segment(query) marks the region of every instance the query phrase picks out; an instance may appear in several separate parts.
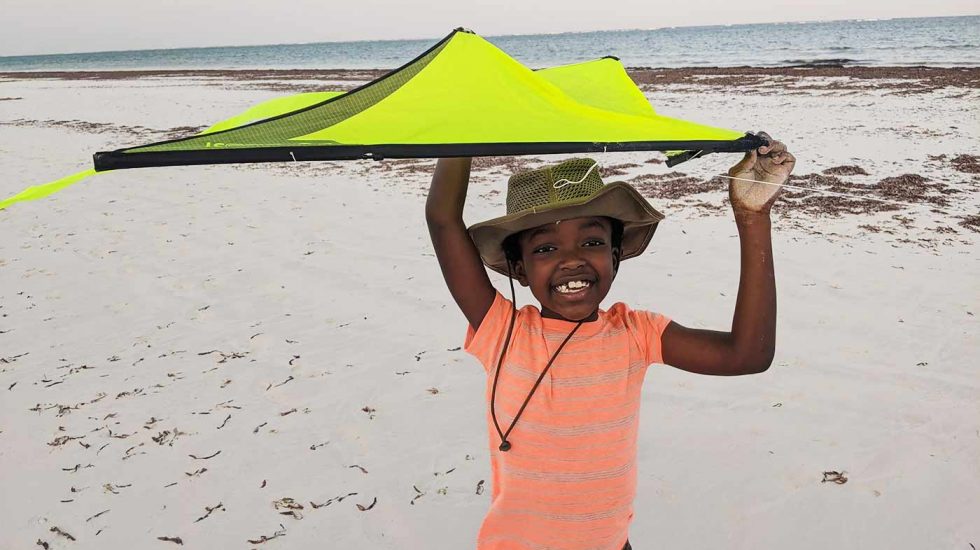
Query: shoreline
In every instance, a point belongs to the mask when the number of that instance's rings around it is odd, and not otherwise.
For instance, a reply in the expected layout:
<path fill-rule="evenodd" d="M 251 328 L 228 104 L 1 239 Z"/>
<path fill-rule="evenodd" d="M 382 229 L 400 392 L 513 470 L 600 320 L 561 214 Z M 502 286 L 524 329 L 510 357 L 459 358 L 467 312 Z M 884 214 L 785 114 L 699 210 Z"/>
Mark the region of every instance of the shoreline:
<path fill-rule="evenodd" d="M 845 77 L 866 79 L 919 78 L 940 78 L 957 85 L 980 88 L 980 66 L 948 66 L 908 65 L 858 66 L 842 64 L 809 63 L 805 64 L 767 67 L 746 65 L 726 67 L 720 66 L 661 67 L 639 66 L 627 66 L 626 70 L 634 78 L 646 79 L 653 75 L 662 75 L 669 79 L 697 74 L 712 75 L 750 75 L 816 77 Z M 396 69 L 362 69 L 340 68 L 312 69 L 266 69 L 260 68 L 238 69 L 162 69 L 113 69 L 46 71 L 0 71 L 0 80 L 29 80 L 44 79 L 67 80 L 124 80 L 140 78 L 223 78 L 235 80 L 256 79 L 310 79 L 373 80 Z"/>
<path fill-rule="evenodd" d="M 627 73 L 642 90 L 649 93 L 668 88 L 678 92 L 696 92 L 726 89 L 738 85 L 744 93 L 769 95 L 777 93 L 795 95 L 827 91 L 859 91 L 882 90 L 900 95 L 915 94 L 953 88 L 961 94 L 980 89 L 980 67 L 964 67 L 943 68 L 919 66 L 908 67 L 896 66 L 868 67 L 830 66 L 801 66 L 783 67 L 707 67 L 665 68 L 627 67 Z M 113 82 L 152 79 L 170 79 L 192 83 L 196 81 L 223 82 L 227 85 L 287 93 L 298 93 L 331 90 L 348 91 L 388 74 L 390 70 L 372 69 L 156 69 L 148 70 L 51 71 L 0 72 L 0 83 L 43 81 L 85 82 Z M 16 98 L 0 97 L 0 101 Z"/>
<path fill-rule="evenodd" d="M 784 94 L 807 94 L 815 92 L 836 91 L 847 93 L 861 91 L 882 90 L 899 95 L 915 94 L 953 88 L 962 95 L 980 89 L 980 67 L 891 67 L 801 66 L 788 67 L 704 67 L 670 68 L 629 67 L 625 70 L 641 90 L 648 93 L 667 88 L 677 92 L 696 92 L 740 86 L 742 93 L 761 95 Z M 390 70 L 370 69 L 150 69 L 138 70 L 0 72 L 0 82 L 12 83 L 50 80 L 68 82 L 114 82 L 153 79 L 171 79 L 190 83 L 194 81 L 223 82 L 227 85 L 287 93 L 298 93 L 331 90 L 348 91 L 388 74 Z M 0 101 L 17 99 L 12 97 L 0 97 Z"/>

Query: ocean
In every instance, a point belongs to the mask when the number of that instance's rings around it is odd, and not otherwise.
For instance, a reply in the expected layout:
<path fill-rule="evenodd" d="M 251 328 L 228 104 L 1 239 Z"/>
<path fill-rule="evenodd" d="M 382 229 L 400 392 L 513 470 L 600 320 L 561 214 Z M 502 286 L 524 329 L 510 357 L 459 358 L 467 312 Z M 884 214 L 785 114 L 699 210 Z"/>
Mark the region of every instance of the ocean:
<path fill-rule="evenodd" d="M 613 54 L 630 67 L 781 66 L 834 64 L 864 66 L 980 66 L 980 16 L 949 17 L 835 21 L 665 28 L 650 30 L 603 31 L 534 35 L 490 36 L 486 38 L 526 65 L 537 68 L 579 62 Z M 143 50 L 51 55 L 0 57 L 0 71 L 55 71 L 143 69 L 388 69 L 404 64 L 442 38 L 435 37 L 425 40 L 394 40 Z"/>

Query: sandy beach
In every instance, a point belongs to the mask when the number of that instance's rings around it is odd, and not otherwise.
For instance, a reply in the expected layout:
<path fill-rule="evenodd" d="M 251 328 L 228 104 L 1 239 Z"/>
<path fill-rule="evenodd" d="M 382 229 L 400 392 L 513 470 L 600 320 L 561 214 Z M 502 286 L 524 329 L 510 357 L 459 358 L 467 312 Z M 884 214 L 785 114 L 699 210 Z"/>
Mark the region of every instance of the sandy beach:
<path fill-rule="evenodd" d="M 466 325 L 443 283 L 425 228 L 423 207 L 433 160 L 388 160 L 123 170 L 99 175 L 54 196 L 0 210 L 0 549 L 297 548 L 472 549 L 491 494 L 482 369 L 461 347 Z M 831 67 L 630 70 L 659 113 L 723 127 L 766 131 L 786 142 L 799 159 L 792 185 L 836 194 L 787 189 L 773 213 L 779 308 L 778 341 L 774 365 L 761 375 L 731 378 L 698 376 L 661 365 L 651 367 L 644 382 L 637 491 L 631 538 L 634 548 L 825 549 L 974 549 L 980 545 L 980 248 L 980 69 Z M 280 94 L 354 88 L 381 72 L 296 70 L 0 73 L 0 197 L 91 167 L 91 153 L 184 135 Z M 658 152 L 598 155 L 606 181 L 629 180 L 667 215 L 645 256 L 624 263 L 607 302 L 662 312 L 686 326 L 728 329 L 738 282 L 738 243 L 721 175 L 737 158 L 718 154 L 666 169 Z M 565 157 L 477 159 L 465 217 L 469 224 L 501 213 L 508 174 Z M 519 304 L 533 299 L 519 288 Z"/>

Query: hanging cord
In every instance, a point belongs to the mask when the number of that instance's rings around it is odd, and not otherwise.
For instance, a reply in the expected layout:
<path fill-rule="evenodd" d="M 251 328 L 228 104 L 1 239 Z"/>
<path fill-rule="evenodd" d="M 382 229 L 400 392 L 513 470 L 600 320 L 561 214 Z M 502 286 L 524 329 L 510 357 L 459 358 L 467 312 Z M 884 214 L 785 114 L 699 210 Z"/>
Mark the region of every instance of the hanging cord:
<path fill-rule="evenodd" d="M 578 184 L 584 182 L 587 177 L 599 166 L 597 161 L 596 163 L 594 160 L 592 165 L 580 179 L 575 181 L 572 181 L 566 178 L 560 179 L 556 181 L 553 185 L 553 189 L 559 189 L 567 185 L 572 184 Z"/>
<path fill-rule="evenodd" d="M 516 298 L 511 271 L 511 265 L 510 260 L 507 261 L 508 273 L 508 279 L 510 286 L 512 297 L 512 312 L 507 335 L 495 370 L 491 401 L 491 413 L 495 427 L 501 439 L 500 450 L 505 451 L 510 448 L 510 444 L 506 440 L 504 435 L 499 426 L 495 413 L 495 394 L 501 366 L 509 345 L 516 318 Z"/>
<path fill-rule="evenodd" d="M 551 357 L 546 366 L 538 378 L 512 422 L 506 433 L 502 433 L 495 414 L 495 394 L 500 370 L 510 342 L 516 318 L 516 297 L 511 270 L 510 260 L 507 260 L 508 276 L 512 298 L 512 313 L 507 335 L 498 362 L 494 376 L 491 401 L 491 414 L 496 429 L 501 438 L 500 451 L 505 452 L 511 449 L 512 445 L 507 439 L 529 402 L 534 393 L 560 352 L 585 321 L 579 321 L 574 328 L 567 336 Z"/>

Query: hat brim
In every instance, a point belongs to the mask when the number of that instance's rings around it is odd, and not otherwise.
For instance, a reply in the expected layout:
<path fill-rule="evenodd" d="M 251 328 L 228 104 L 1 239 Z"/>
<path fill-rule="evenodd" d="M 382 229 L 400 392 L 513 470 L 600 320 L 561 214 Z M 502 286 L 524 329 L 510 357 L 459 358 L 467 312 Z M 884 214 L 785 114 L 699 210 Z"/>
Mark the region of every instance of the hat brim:
<path fill-rule="evenodd" d="M 621 256 L 621 261 L 640 255 L 646 249 L 660 221 L 664 219 L 664 215 L 658 211 L 627 182 L 615 182 L 606 185 L 598 192 L 586 198 L 569 200 L 530 210 L 503 216 L 475 224 L 468 231 L 486 266 L 503 275 L 508 275 L 507 262 L 502 245 L 504 240 L 510 235 L 542 225 L 572 218 L 599 216 L 614 218 L 622 222 L 624 227 Z"/>

